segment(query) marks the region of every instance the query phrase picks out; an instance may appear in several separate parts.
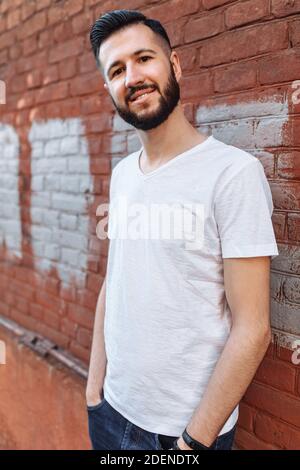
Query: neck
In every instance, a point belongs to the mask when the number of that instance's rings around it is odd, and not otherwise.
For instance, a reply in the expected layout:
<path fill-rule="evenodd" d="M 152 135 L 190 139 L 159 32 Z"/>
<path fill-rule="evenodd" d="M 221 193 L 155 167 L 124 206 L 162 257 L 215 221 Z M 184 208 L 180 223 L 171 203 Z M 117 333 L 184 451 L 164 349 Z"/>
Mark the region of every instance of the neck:
<path fill-rule="evenodd" d="M 156 128 L 149 131 L 143 131 L 137 128 L 137 133 L 143 147 L 146 160 L 151 164 L 164 161 L 171 157 L 182 153 L 199 144 L 205 140 L 207 136 L 199 132 L 189 123 L 184 114 L 181 104 L 179 103 L 170 115 L 166 121 Z"/>

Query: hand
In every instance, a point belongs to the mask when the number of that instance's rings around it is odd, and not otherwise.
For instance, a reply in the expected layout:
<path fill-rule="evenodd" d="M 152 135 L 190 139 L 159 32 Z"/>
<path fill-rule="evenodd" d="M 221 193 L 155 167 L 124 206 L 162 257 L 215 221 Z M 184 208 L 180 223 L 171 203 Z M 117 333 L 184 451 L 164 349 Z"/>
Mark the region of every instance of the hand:
<path fill-rule="evenodd" d="M 89 406 L 95 406 L 101 403 L 102 400 L 101 399 L 99 395 L 98 396 L 86 398 L 86 405 Z"/>
<path fill-rule="evenodd" d="M 86 390 L 86 400 L 87 406 L 93 406 L 97 405 L 102 401 L 103 397 L 103 394 L 101 389 L 101 394 L 97 388 L 96 390 L 89 387 L 87 387 Z"/>
<path fill-rule="evenodd" d="M 174 443 L 177 442 L 177 444 L 180 450 L 192 450 L 185 442 L 182 437 L 178 438 L 176 442 L 175 440 Z M 169 450 L 179 450 L 177 449 L 176 449 L 174 445 L 172 445 L 174 446 L 168 449 Z"/>

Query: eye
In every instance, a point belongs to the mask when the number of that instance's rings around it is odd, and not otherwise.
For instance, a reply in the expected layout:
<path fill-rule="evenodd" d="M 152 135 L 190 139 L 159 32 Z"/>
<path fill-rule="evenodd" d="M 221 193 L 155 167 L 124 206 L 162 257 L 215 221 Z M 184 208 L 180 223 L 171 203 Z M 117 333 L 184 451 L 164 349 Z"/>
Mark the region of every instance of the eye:
<path fill-rule="evenodd" d="M 147 56 L 143 56 L 139 58 L 144 61 L 143 59 L 150 59 L 153 57 Z"/>
<path fill-rule="evenodd" d="M 121 67 L 117 69 L 113 72 L 111 77 L 112 79 L 122 71 L 123 67 Z M 152 57 L 150 56 L 142 56 L 138 59 L 144 62 L 146 62 L 149 60 L 147 59 L 152 59 Z M 147 60 L 144 60 L 145 59 Z"/>
<path fill-rule="evenodd" d="M 118 76 L 119 72 L 123 69 L 122 68 L 118 68 L 120 69 L 117 69 L 113 72 L 112 77 L 112 78 L 117 74 Z"/>

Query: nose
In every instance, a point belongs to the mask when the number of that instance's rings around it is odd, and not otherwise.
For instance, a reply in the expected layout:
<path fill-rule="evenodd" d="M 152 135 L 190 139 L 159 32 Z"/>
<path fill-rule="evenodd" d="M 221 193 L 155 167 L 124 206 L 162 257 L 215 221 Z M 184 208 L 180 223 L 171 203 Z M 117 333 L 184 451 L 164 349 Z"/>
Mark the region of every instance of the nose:
<path fill-rule="evenodd" d="M 125 83 L 126 88 L 132 88 L 144 82 L 144 77 L 143 77 L 139 68 L 134 66 L 128 66 L 126 70 Z"/>

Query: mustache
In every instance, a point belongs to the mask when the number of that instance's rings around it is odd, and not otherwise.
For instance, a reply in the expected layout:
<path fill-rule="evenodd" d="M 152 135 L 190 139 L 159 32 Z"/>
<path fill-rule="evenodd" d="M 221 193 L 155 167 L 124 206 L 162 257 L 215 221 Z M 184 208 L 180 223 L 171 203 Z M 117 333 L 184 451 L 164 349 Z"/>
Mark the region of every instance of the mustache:
<path fill-rule="evenodd" d="M 127 98 L 127 101 L 131 100 L 132 96 L 137 92 L 142 90 L 146 90 L 150 89 L 154 91 L 155 89 L 156 91 L 157 87 L 151 86 L 142 86 L 144 87 L 140 87 L 133 89 L 132 89 L 130 94 Z"/>

